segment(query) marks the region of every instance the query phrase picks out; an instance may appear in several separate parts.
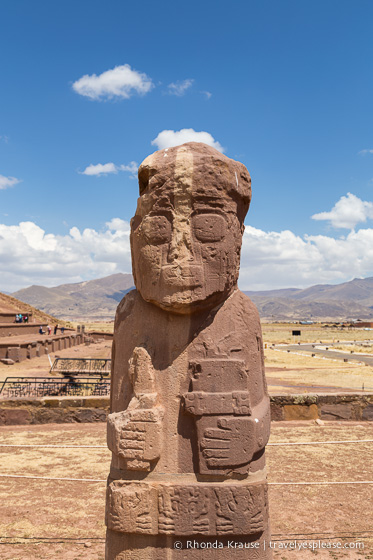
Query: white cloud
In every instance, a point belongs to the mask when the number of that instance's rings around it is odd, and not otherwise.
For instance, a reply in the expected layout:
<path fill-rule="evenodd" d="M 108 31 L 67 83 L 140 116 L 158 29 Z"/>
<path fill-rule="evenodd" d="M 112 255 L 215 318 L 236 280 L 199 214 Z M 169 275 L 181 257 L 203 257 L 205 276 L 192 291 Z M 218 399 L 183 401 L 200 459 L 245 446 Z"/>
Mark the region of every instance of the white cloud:
<path fill-rule="evenodd" d="M 171 82 L 168 86 L 168 93 L 171 95 L 182 96 L 185 94 L 186 90 L 190 88 L 192 85 L 194 81 L 193 79 L 187 79 L 183 81 L 179 81 L 172 83 Z"/>
<path fill-rule="evenodd" d="M 78 173 L 90 176 L 100 176 L 114 173 L 115 175 L 119 171 L 125 171 L 130 172 L 132 177 L 136 177 L 137 175 L 138 164 L 134 160 L 127 165 L 116 165 L 111 162 L 104 164 L 91 164 L 85 168 L 85 170 Z"/>
<path fill-rule="evenodd" d="M 208 91 L 201 91 L 200 93 L 205 95 L 207 99 L 210 99 L 212 97 L 212 93 Z"/>
<path fill-rule="evenodd" d="M 360 151 L 359 150 L 358 154 L 363 155 L 369 154 L 373 154 L 373 149 L 364 149 Z"/>
<path fill-rule="evenodd" d="M 8 143 L 9 139 L 9 137 L 5 135 L 0 135 L 0 140 L 1 140 L 6 143 Z"/>
<path fill-rule="evenodd" d="M 353 229 L 359 222 L 366 222 L 367 219 L 373 219 L 373 202 L 362 201 L 359 197 L 347 192 L 347 196 L 342 196 L 332 209 L 330 212 L 323 212 L 313 215 L 311 219 L 318 220 L 328 220 L 334 228 L 340 228 Z"/>
<path fill-rule="evenodd" d="M 80 172 L 82 174 L 90 176 L 99 176 L 118 172 L 118 168 L 115 164 L 110 162 L 111 163 L 101 164 L 95 164 L 97 165 L 91 164 L 86 167 L 84 171 Z"/>
<path fill-rule="evenodd" d="M 354 277 L 366 277 L 373 276 L 373 229 L 361 229 L 356 232 L 352 231 L 346 238 L 342 237 L 337 239 L 326 236 L 298 236 L 289 230 L 278 232 L 267 232 L 247 226 L 244 234 L 242 250 L 240 279 L 239 283 L 241 290 L 263 290 L 276 288 L 305 287 L 315 284 L 326 283 L 338 283 L 350 280 Z"/>
<path fill-rule="evenodd" d="M 76 227 L 71 228 L 68 235 L 58 235 L 47 233 L 36 224 L 32 222 L 22 222 L 18 225 L 10 226 L 0 224 L 0 264 L 2 272 L 1 277 L 0 291 L 7 291 L 12 292 L 32 284 L 39 284 L 49 286 L 101 277 L 117 272 L 131 272 L 131 266 L 129 237 L 130 225 L 119 218 L 113 218 L 102 231 L 88 228 L 81 231 Z"/>
<path fill-rule="evenodd" d="M 3 190 L 12 187 L 17 184 L 21 182 L 22 181 L 14 177 L 6 177 L 2 175 L 0 175 L 0 190 Z"/>
<path fill-rule="evenodd" d="M 171 147 L 180 145 L 184 143 L 193 141 L 196 142 L 202 142 L 211 146 L 221 152 L 224 152 L 224 149 L 218 141 L 216 141 L 210 133 L 203 131 L 198 132 L 191 128 L 189 129 L 182 129 L 178 131 L 170 130 L 164 130 L 160 132 L 156 138 L 150 143 L 156 146 L 160 149 L 170 148 Z"/>
<path fill-rule="evenodd" d="M 116 98 L 122 98 L 127 99 L 136 94 L 143 95 L 147 93 L 154 87 L 151 79 L 145 73 L 141 73 L 134 70 L 127 64 L 106 71 L 99 75 L 85 75 L 73 83 L 72 88 L 80 95 L 88 97 L 93 100 L 102 100 Z"/>
<path fill-rule="evenodd" d="M 120 165 L 120 170 L 130 172 L 132 176 L 136 178 L 137 177 L 138 167 L 139 167 L 137 163 L 138 162 L 132 161 L 127 165 Z"/>

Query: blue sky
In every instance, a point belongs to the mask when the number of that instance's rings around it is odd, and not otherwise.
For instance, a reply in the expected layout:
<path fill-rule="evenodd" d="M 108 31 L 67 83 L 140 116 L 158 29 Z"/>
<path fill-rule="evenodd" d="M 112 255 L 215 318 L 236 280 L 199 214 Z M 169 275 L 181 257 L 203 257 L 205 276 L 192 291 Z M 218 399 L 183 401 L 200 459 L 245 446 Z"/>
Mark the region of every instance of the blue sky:
<path fill-rule="evenodd" d="M 244 162 L 252 175 L 253 201 L 246 221 L 240 287 L 248 290 L 339 282 L 373 275 L 373 79 L 372 2 L 361 0 L 268 1 L 138 2 L 84 0 L 59 2 L 16 0 L 0 1 L 1 32 L 0 37 L 0 242 L 1 290 L 11 291 L 36 283 L 50 286 L 130 271 L 128 223 L 135 210 L 138 185 L 131 172 L 150 152 L 181 139 L 201 139 L 221 147 L 226 155 Z"/>

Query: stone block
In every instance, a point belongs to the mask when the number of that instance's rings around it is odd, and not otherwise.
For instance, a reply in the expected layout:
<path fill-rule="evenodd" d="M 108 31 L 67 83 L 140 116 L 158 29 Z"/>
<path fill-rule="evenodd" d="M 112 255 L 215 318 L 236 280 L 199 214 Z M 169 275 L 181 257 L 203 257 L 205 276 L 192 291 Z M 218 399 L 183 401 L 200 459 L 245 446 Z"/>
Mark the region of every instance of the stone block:
<path fill-rule="evenodd" d="M 275 403 L 271 402 L 270 408 L 271 412 L 271 420 L 274 421 L 280 421 L 284 420 L 284 411 L 283 407 Z"/>
<path fill-rule="evenodd" d="M 31 413 L 28 409 L 14 408 L 0 408 L 0 425 L 21 425 L 30 424 L 32 419 Z"/>
<path fill-rule="evenodd" d="M 339 404 L 321 404 L 321 419 L 330 420 L 349 420 L 354 419 L 353 408 L 350 403 L 343 403 Z"/>
<path fill-rule="evenodd" d="M 373 421 L 373 404 L 370 404 L 364 408 L 362 412 L 362 419 L 368 421 Z"/>
<path fill-rule="evenodd" d="M 2 358 L 0 361 L 0 362 L 5 364 L 8 365 L 14 365 L 15 363 L 16 362 L 12 359 L 8 358 Z"/>
<path fill-rule="evenodd" d="M 316 404 L 306 405 L 300 405 L 294 404 L 296 405 L 284 405 L 284 420 L 288 421 L 289 420 L 313 420 L 318 418 L 318 408 Z"/>

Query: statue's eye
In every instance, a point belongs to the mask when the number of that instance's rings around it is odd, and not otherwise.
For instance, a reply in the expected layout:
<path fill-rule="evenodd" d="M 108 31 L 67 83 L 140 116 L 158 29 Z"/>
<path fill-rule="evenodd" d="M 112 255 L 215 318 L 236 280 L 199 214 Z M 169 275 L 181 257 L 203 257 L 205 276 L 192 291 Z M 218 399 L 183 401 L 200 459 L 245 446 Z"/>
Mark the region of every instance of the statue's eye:
<path fill-rule="evenodd" d="M 223 239 L 226 233 L 226 228 L 227 226 L 226 221 L 223 216 L 216 214 L 200 214 L 193 217 L 193 226 L 194 234 L 197 239 L 202 242 L 215 242 L 219 241 Z"/>
<path fill-rule="evenodd" d="M 148 242 L 152 244 L 161 244 L 170 242 L 171 238 L 171 225 L 169 220 L 164 216 L 148 216 L 142 221 L 141 228 L 142 233 L 144 234 Z"/>

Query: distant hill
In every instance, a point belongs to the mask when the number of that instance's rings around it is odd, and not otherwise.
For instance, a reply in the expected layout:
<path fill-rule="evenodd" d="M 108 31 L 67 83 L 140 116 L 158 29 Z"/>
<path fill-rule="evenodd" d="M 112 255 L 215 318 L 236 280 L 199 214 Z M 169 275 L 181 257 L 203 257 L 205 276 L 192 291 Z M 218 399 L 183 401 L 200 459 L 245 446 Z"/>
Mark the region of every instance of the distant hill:
<path fill-rule="evenodd" d="M 257 307 L 262 318 L 268 319 L 285 320 L 305 319 L 318 320 L 325 319 L 336 320 L 361 319 L 373 319 L 373 277 L 364 279 L 357 279 L 337 285 L 317 285 L 304 289 L 297 289 L 293 288 L 267 291 L 245 291 Z"/>
<path fill-rule="evenodd" d="M 263 291 L 246 291 L 258 308 L 260 314 L 263 319 L 278 320 L 350 320 L 354 319 L 373 320 L 373 278 L 353 280 L 339 285 L 317 285 L 304 289 L 290 288 L 286 289 Z M 116 308 L 118 303 L 129 290 L 133 288 L 133 280 L 132 275 L 119 273 L 104 278 L 75 284 L 65 284 L 52 288 L 48 288 L 41 286 L 34 286 L 15 292 L 13 296 L 61 319 L 70 320 L 109 320 L 114 318 Z"/>
<path fill-rule="evenodd" d="M 51 288 L 36 285 L 14 292 L 13 296 L 61 319 L 70 320 L 109 320 L 114 318 L 117 305 L 122 298 L 133 286 L 133 279 L 131 274 L 118 273 L 104 278 L 72 284 L 65 284 Z"/>
<path fill-rule="evenodd" d="M 11 312 L 15 314 L 18 313 L 32 313 L 34 319 L 38 322 L 46 322 L 52 325 L 57 323 L 58 321 L 55 317 L 48 314 L 36 308 L 29 304 L 19 300 L 9 295 L 0 292 L 0 313 L 7 313 Z"/>

